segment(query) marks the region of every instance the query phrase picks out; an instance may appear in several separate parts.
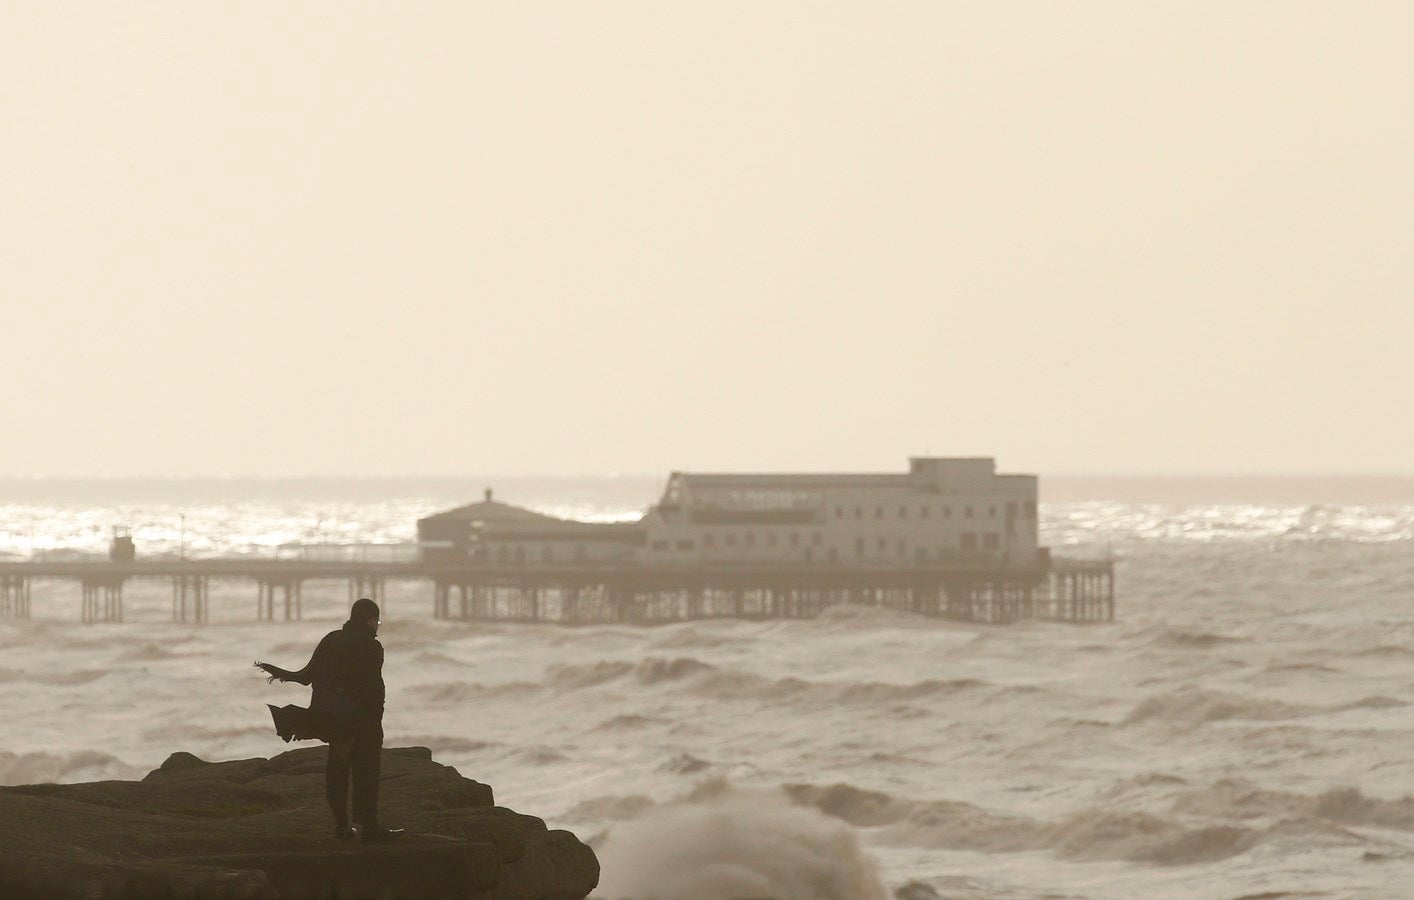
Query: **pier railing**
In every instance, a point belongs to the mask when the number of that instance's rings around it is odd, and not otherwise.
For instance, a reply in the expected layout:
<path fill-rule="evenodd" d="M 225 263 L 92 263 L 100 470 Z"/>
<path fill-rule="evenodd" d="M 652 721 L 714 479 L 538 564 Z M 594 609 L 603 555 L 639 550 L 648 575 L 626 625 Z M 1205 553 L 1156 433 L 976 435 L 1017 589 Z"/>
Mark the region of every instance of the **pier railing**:
<path fill-rule="evenodd" d="M 303 618 L 303 584 L 314 581 L 345 581 L 350 601 L 362 595 L 383 602 L 388 581 L 399 580 L 430 582 L 433 617 L 575 624 L 602 622 L 659 623 L 711 617 L 784 618 L 811 617 L 837 602 L 878 605 L 921 614 L 970 621 L 1002 623 L 1031 618 L 1078 622 L 1112 621 L 1115 611 L 1114 561 L 1049 558 L 1034 566 L 1007 566 L 981 560 L 932 565 L 855 565 L 820 563 L 801 566 L 750 562 L 703 565 L 611 563 L 440 563 L 414 559 L 140 559 L 129 562 L 97 560 L 0 561 L 0 618 L 31 618 L 31 582 L 42 579 L 79 582 L 84 622 L 124 620 L 123 585 L 137 579 L 170 579 L 173 621 L 202 623 L 209 620 L 209 587 L 212 580 L 240 580 L 255 583 L 257 620 L 274 620 L 278 599 L 286 621 Z"/>

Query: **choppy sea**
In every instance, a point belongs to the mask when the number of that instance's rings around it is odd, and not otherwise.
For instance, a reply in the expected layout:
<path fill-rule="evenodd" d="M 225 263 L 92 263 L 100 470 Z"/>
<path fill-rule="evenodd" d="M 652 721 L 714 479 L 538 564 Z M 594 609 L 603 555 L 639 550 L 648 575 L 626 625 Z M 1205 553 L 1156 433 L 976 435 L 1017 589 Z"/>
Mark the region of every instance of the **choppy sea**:
<path fill-rule="evenodd" d="M 1414 893 L 1414 504 L 1088 501 L 1042 502 L 1042 541 L 1073 555 L 1115 554 L 1118 561 L 1119 620 L 1112 624 L 968 625 L 842 605 L 811 621 L 708 621 L 649 628 L 500 625 L 433 621 L 427 585 L 391 585 L 383 617 L 388 745 L 429 745 L 437 759 L 495 787 L 498 802 L 573 831 L 594 845 L 604 867 L 600 896 L 868 898 L 1404 897 Z M 343 583 L 307 585 L 304 622 L 255 623 L 252 586 L 214 583 L 210 625 L 172 624 L 167 584 L 129 586 L 125 624 L 81 625 L 75 585 L 36 583 L 31 622 L 0 621 L 0 784 L 140 777 L 178 749 L 213 760 L 270 755 L 288 749 L 273 733 L 264 703 L 304 703 L 306 688 L 268 684 L 250 665 L 257 658 L 296 668 L 347 610 Z M 480 494 L 441 488 L 275 491 L 240 483 L 88 489 L 27 484 L 0 501 L 0 555 L 102 553 L 113 525 L 132 527 L 140 554 L 272 554 L 281 543 L 410 541 L 416 517 Z M 630 518 L 653 500 L 657 485 L 633 479 L 514 485 L 503 499 L 554 513 L 602 519 Z"/>

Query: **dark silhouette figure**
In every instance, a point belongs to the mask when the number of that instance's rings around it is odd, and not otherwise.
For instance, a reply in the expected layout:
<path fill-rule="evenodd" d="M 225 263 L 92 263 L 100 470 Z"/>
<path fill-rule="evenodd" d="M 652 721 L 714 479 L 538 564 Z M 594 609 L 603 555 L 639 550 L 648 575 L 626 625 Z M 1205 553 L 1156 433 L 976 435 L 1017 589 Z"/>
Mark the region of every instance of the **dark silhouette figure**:
<path fill-rule="evenodd" d="M 313 686 L 310 708 L 269 705 L 277 733 L 284 741 L 312 739 L 327 741 L 329 748 L 326 770 L 326 795 L 335 819 L 335 837 L 350 841 L 355 835 L 348 816 L 349 782 L 352 775 L 352 820 L 363 840 L 386 841 L 402 835 L 402 829 L 390 829 L 379 824 L 377 811 L 385 688 L 381 673 L 385 653 L 377 638 L 380 610 L 373 600 L 362 597 L 353 604 L 348 621 L 321 639 L 308 664 L 301 670 L 291 671 L 260 661 L 254 665 L 270 674 L 270 679 Z"/>

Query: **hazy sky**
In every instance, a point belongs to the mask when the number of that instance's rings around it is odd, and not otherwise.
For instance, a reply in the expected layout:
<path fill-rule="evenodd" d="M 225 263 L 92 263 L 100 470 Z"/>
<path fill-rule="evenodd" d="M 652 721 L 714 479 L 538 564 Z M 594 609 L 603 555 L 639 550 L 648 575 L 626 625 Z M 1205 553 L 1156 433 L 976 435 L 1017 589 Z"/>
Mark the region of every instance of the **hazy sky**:
<path fill-rule="evenodd" d="M 114 3 L 0 2 L 0 413 L 0 475 L 605 473 L 686 470 L 901 470 L 907 454 L 995 455 L 1005 470 L 1049 472 L 1414 472 L 1414 112 L 1414 3 L 566 3 Z"/>

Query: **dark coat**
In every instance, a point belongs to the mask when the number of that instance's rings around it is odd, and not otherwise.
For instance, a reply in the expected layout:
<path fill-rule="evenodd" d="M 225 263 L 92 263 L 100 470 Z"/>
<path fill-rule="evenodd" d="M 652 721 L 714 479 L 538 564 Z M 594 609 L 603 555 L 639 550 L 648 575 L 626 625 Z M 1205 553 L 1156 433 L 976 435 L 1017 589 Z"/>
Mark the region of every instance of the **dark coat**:
<path fill-rule="evenodd" d="M 355 722 L 381 722 L 385 701 L 385 686 L 381 674 L 384 657 L 383 648 L 371 629 L 349 620 L 339 629 L 326 634 L 316 648 L 308 664 L 302 670 L 290 671 L 267 664 L 260 666 L 281 680 L 309 685 L 313 688 L 310 707 L 269 705 L 277 733 L 284 741 L 312 739 L 331 741 L 351 735 Z"/>

